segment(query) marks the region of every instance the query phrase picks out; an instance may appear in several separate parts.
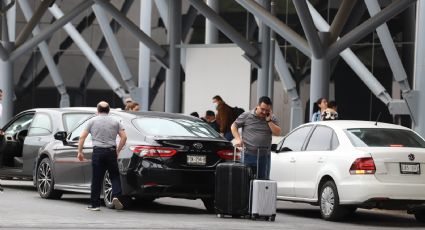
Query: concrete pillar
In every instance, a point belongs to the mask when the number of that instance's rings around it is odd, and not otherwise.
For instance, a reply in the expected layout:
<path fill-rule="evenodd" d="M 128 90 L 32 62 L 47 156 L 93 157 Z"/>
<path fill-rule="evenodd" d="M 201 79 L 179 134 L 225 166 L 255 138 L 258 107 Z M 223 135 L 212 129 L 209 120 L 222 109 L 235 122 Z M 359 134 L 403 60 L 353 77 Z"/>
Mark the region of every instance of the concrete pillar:
<path fill-rule="evenodd" d="M 319 98 L 323 97 L 328 98 L 329 96 L 329 92 L 330 70 L 330 61 L 324 56 L 317 58 L 312 55 L 311 60 L 311 69 L 310 92 L 310 117 L 312 116 L 313 110 L 313 105 Z M 329 32 L 319 32 L 319 36 L 322 43 L 326 46 L 329 36 Z"/>

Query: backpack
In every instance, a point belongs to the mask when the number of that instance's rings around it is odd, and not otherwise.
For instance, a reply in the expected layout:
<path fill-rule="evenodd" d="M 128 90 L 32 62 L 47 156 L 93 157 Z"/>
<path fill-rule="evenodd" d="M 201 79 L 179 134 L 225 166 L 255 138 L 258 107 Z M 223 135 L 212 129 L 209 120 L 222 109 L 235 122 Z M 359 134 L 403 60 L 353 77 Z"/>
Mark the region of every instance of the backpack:
<path fill-rule="evenodd" d="M 246 111 L 242 108 L 236 107 L 236 106 L 232 108 L 233 114 L 234 119 L 238 118 L 241 114 L 245 112 Z"/>

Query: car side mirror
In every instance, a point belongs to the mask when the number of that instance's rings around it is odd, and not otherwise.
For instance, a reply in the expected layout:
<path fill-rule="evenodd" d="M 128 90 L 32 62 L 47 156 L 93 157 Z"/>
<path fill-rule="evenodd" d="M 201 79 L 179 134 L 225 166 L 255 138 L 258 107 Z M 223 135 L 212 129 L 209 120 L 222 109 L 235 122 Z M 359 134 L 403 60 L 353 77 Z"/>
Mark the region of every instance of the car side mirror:
<path fill-rule="evenodd" d="M 56 140 L 65 141 L 67 137 L 67 132 L 63 131 L 58 131 L 58 132 L 54 134 L 54 137 Z"/>
<path fill-rule="evenodd" d="M 291 149 L 287 147 L 282 147 L 284 148 L 280 149 L 280 152 L 284 152 L 293 151 Z"/>
<path fill-rule="evenodd" d="M 272 144 L 271 147 L 271 151 L 272 151 L 276 152 L 277 148 L 277 144 Z"/>

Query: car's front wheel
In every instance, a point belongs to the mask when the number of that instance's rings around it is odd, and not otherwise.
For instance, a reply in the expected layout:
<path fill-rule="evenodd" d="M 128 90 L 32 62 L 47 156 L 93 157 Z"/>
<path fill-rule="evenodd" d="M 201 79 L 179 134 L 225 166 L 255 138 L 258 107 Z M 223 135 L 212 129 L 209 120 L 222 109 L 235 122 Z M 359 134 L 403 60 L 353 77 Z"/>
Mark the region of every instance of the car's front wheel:
<path fill-rule="evenodd" d="M 420 210 L 418 211 L 417 211 L 414 213 L 415 217 L 418 222 L 425 223 L 425 210 Z"/>
<path fill-rule="evenodd" d="M 44 158 L 40 163 L 37 168 L 36 179 L 36 186 L 39 194 L 42 198 L 49 199 L 60 199 L 63 193 L 60 191 L 54 189 L 54 179 L 51 164 L 51 162 L 49 158 Z"/>
<path fill-rule="evenodd" d="M 336 221 L 351 214 L 355 211 L 355 207 L 348 207 L 340 205 L 339 196 L 336 185 L 333 181 L 326 181 L 321 187 L 319 200 L 320 212 L 323 219 L 331 221 Z"/>

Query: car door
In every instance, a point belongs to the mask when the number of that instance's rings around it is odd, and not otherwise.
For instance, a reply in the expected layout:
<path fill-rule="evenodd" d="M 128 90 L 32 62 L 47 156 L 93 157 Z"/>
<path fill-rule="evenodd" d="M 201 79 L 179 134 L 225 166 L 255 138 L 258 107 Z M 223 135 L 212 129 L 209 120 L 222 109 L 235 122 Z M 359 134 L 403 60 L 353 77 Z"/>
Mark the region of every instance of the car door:
<path fill-rule="evenodd" d="M 295 193 L 296 197 L 303 198 L 313 198 L 315 192 L 319 170 L 325 162 L 328 155 L 332 148 L 332 140 L 333 130 L 329 127 L 318 125 L 314 129 L 309 139 L 304 151 L 300 152 L 296 157 L 296 166 Z"/>
<path fill-rule="evenodd" d="M 278 147 L 278 152 L 272 153 L 271 160 L 271 173 L 270 178 L 278 183 L 277 184 L 278 196 L 293 197 L 295 196 L 295 192 L 294 188 L 296 173 L 295 166 L 296 160 L 296 156 L 300 154 L 305 141 L 313 126 L 310 125 L 301 127 L 295 130 L 286 136 L 282 142 Z"/>
<path fill-rule="evenodd" d="M 86 123 L 83 123 L 78 126 L 68 135 L 67 140 L 63 144 L 56 148 L 54 156 L 55 165 L 54 169 L 55 173 L 55 183 L 64 186 L 71 186 L 77 188 L 85 188 L 89 187 L 85 182 L 84 169 L 90 166 L 91 161 L 87 160 L 88 152 L 91 146 L 91 135 L 88 136 L 84 145 L 83 151 L 86 159 L 83 161 L 79 161 L 77 158 L 78 145 L 79 137 L 81 133 L 84 129 Z"/>
<path fill-rule="evenodd" d="M 23 138 L 19 138 L 26 136 L 29 127 L 32 121 L 34 116 L 34 112 L 30 112 L 19 115 L 15 118 L 3 128 L 3 132 L 0 136 L 1 140 L 0 153 L 0 175 L 19 176 L 22 174 L 22 160 L 23 142 Z"/>
<path fill-rule="evenodd" d="M 34 118 L 28 131 L 28 135 L 25 137 L 24 142 L 22 155 L 23 157 L 22 162 L 23 160 L 23 175 L 28 176 L 32 176 L 35 162 L 35 158 L 37 157 L 38 151 L 41 147 L 50 142 L 53 141 L 52 132 L 53 134 L 53 128 L 52 119 L 49 114 L 45 113 L 41 113 L 37 112 Z"/>

